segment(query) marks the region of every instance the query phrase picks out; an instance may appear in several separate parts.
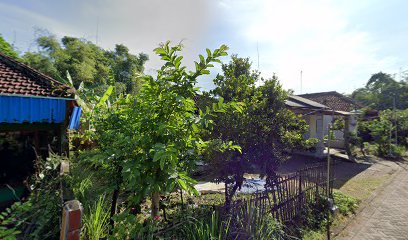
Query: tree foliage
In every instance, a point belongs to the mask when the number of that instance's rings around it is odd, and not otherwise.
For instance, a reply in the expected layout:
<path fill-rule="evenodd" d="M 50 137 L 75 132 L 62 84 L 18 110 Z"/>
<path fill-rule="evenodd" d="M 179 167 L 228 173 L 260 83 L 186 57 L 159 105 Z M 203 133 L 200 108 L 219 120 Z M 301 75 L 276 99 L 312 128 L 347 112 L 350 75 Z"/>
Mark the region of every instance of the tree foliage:
<path fill-rule="evenodd" d="M 88 40 L 65 36 L 59 41 L 54 35 L 43 35 L 36 39 L 39 51 L 37 52 L 28 52 L 23 55 L 24 62 L 36 69 L 58 80 L 65 82 L 65 76 L 68 71 L 72 77 L 74 86 L 78 87 L 82 81 L 87 88 L 96 88 L 97 94 L 101 95 L 106 89 L 108 85 L 115 85 L 120 92 L 133 93 L 140 87 L 140 76 L 144 69 L 143 66 L 148 59 L 147 55 L 142 53 L 136 56 L 130 53 L 128 48 L 121 44 L 116 45 L 114 51 L 104 50 Z"/>
<path fill-rule="evenodd" d="M 9 44 L 0 34 L 0 52 L 8 56 L 17 60 L 19 59 L 19 55 L 11 44 Z"/>
<path fill-rule="evenodd" d="M 356 145 L 360 145 L 360 149 L 364 150 L 364 143 L 369 143 L 375 145 L 375 154 L 382 156 L 386 156 L 393 155 L 398 156 L 405 151 L 408 146 L 408 109 L 403 110 L 398 110 L 394 111 L 388 110 L 381 111 L 379 118 L 370 120 L 363 120 L 359 121 L 355 138 Z"/>
<path fill-rule="evenodd" d="M 404 109 L 408 108 L 408 82 L 403 80 L 398 82 L 389 74 L 378 72 L 380 73 L 373 74 L 368 81 L 365 87 L 357 89 L 352 93 L 352 98 L 358 101 L 363 103 L 368 106 L 377 110 L 392 109 L 394 104 L 393 102 L 395 98 L 395 107 L 398 109 Z"/>
<path fill-rule="evenodd" d="M 214 146 L 214 150 L 207 157 L 214 176 L 215 181 L 223 181 L 227 184 L 226 199 L 227 205 L 236 191 L 243 184 L 244 174 L 256 169 L 264 176 L 273 177 L 279 164 L 285 160 L 288 152 L 295 147 L 299 147 L 304 143 L 302 135 L 307 129 L 306 123 L 285 107 L 286 94 L 275 75 L 270 79 L 260 79 L 258 72 L 251 70 L 251 64 L 248 58 L 240 58 L 233 54 L 230 63 L 222 65 L 223 75 L 218 75 L 214 81 L 216 88 L 207 95 L 207 105 L 218 98 L 223 98 L 227 103 L 231 101 L 239 104 L 243 111 L 227 112 L 218 114 L 215 123 L 214 130 L 209 134 L 209 138 L 218 139 L 223 142 L 232 141 L 241 147 L 242 152 L 232 151 L 220 151 Z"/>
<path fill-rule="evenodd" d="M 205 128 L 211 127 L 211 118 L 214 112 L 222 112 L 229 108 L 221 101 L 211 108 L 197 114 L 194 98 L 198 90 L 195 86 L 198 77 L 205 74 L 209 74 L 208 68 L 213 67 L 213 62 L 219 62 L 218 58 L 226 55 L 227 47 L 223 45 L 212 52 L 208 49 L 206 58 L 200 54 L 200 61 L 195 64 L 195 71 L 187 72 L 186 67 L 182 66 L 182 56 L 177 55 L 183 46 L 179 45 L 171 47 L 169 42 L 154 50 L 165 62 L 159 71 L 156 78 L 149 76 L 144 78 L 145 83 L 137 95 L 122 95 L 108 105 L 106 104 L 97 108 L 94 116 L 95 138 L 98 148 L 94 160 L 114 178 L 120 186 L 122 192 L 131 193 L 126 195 L 129 204 L 139 205 L 141 201 L 150 196 L 152 200 L 152 212 L 155 217 L 158 213 L 158 205 L 157 198 L 162 194 L 167 193 L 179 188 L 191 193 L 197 193 L 193 186 L 196 181 L 188 176 L 189 171 L 209 143 L 200 139 L 199 133 Z"/>

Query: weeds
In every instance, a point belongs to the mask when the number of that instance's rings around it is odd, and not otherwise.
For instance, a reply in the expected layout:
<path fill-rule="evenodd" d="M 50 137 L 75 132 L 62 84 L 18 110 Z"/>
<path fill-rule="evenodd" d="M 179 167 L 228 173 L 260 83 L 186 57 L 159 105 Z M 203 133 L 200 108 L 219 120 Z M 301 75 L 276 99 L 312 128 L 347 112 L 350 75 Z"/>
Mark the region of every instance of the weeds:
<path fill-rule="evenodd" d="M 109 212 L 105 202 L 105 196 L 101 196 L 96 204 L 91 208 L 89 208 L 88 214 L 85 214 L 83 219 L 84 231 L 85 239 L 90 240 L 98 240 L 107 236 L 108 234 L 108 228 Z"/>

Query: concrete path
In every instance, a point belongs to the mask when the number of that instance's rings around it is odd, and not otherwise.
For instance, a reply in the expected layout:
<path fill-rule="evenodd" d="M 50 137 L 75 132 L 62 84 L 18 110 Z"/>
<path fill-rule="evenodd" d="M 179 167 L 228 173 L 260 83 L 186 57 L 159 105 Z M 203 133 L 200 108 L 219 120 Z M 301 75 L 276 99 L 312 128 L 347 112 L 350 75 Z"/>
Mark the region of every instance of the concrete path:
<path fill-rule="evenodd" d="M 396 240 L 408 240 L 408 169 L 406 165 L 401 165 L 399 172 L 394 176 L 392 181 L 380 192 L 375 197 L 352 221 L 339 235 L 335 240 L 375 240 L 379 239 Z"/>

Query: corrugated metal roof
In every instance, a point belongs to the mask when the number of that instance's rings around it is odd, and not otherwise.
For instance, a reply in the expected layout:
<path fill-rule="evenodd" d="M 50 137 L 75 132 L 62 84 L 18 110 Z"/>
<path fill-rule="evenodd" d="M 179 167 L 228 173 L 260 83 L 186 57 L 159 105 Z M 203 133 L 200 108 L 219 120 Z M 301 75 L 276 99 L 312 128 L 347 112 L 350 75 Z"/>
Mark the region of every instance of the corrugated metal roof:
<path fill-rule="evenodd" d="M 299 104 L 295 102 L 288 100 L 286 100 L 285 103 L 287 106 L 292 107 L 297 107 L 301 108 L 306 106 L 305 105 Z"/>
<path fill-rule="evenodd" d="M 28 97 L 0 96 L 0 123 L 60 123 L 64 122 L 66 114 L 66 101 L 61 99 L 36 98 Z"/>
<path fill-rule="evenodd" d="M 329 109 L 329 107 L 325 105 L 321 104 L 305 98 L 293 95 L 290 95 L 287 101 L 290 101 L 291 103 L 299 105 L 300 106 L 292 106 L 295 107 L 309 108 L 318 109 Z"/>

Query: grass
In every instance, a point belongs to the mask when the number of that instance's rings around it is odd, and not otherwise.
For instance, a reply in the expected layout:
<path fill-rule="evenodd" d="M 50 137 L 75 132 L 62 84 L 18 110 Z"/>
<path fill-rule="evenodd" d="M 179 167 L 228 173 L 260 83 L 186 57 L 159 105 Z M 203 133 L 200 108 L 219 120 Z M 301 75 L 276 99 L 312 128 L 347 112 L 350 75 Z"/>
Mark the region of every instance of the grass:
<path fill-rule="evenodd" d="M 335 228 L 340 225 L 345 221 L 352 215 L 355 214 L 356 211 L 360 202 L 358 199 L 352 197 L 345 194 L 338 190 L 334 190 L 333 195 L 335 205 L 338 207 L 338 214 L 334 215 L 334 219 L 332 215 L 332 221 L 331 228 Z M 302 239 L 309 240 L 321 240 L 326 239 L 326 229 L 324 223 L 320 225 L 319 229 L 306 229 L 303 233 Z"/>
<path fill-rule="evenodd" d="M 326 235 L 321 231 L 316 231 L 310 230 L 312 231 L 307 231 L 302 237 L 303 240 L 324 240 L 326 239 Z"/>
<path fill-rule="evenodd" d="M 376 176 L 374 175 L 372 176 L 356 177 L 350 180 L 339 189 L 344 193 L 357 199 L 361 201 L 364 201 L 368 199 L 378 187 L 379 187 L 390 177 L 387 175 L 382 175 Z"/>
<path fill-rule="evenodd" d="M 84 223 L 85 239 L 92 240 L 98 240 L 108 235 L 108 227 L 109 213 L 108 209 L 105 204 L 104 196 L 101 196 L 92 208 L 89 208 L 89 212 L 85 213 L 83 221 Z"/>

